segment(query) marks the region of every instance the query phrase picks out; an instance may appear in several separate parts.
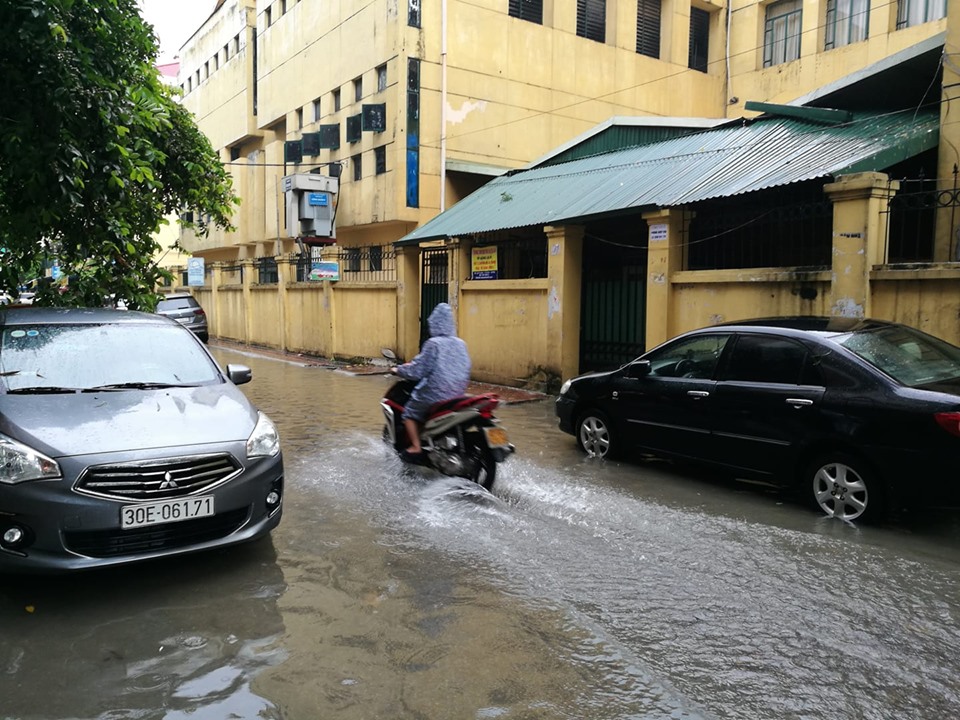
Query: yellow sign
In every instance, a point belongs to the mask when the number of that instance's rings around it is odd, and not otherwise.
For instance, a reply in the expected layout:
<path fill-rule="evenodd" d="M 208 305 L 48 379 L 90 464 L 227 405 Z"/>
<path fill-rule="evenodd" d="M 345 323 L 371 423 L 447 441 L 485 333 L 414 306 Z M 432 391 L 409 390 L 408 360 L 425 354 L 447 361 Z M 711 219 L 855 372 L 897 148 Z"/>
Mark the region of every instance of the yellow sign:
<path fill-rule="evenodd" d="M 498 255 L 497 246 L 487 246 L 485 247 L 473 247 L 471 251 L 471 279 L 478 280 L 497 279 L 498 275 Z"/>

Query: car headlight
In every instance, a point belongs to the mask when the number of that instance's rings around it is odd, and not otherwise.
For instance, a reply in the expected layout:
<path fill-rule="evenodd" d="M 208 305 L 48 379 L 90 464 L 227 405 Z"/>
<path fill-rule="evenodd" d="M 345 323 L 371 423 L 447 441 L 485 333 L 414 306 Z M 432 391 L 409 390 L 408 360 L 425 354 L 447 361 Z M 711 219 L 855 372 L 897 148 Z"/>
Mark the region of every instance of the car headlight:
<path fill-rule="evenodd" d="M 563 383 L 560 389 L 559 394 L 562 396 L 566 394 L 569 390 L 572 384 L 572 379 L 569 379 Z"/>
<path fill-rule="evenodd" d="M 256 426 L 246 442 L 246 452 L 248 458 L 276 455 L 280 450 L 280 441 L 278 431 L 270 419 L 263 413 L 259 411 Z"/>
<path fill-rule="evenodd" d="M 62 473 L 59 465 L 56 461 L 37 451 L 4 435 L 0 435 L 0 483 L 13 484 L 34 480 L 53 479 L 62 477 Z"/>

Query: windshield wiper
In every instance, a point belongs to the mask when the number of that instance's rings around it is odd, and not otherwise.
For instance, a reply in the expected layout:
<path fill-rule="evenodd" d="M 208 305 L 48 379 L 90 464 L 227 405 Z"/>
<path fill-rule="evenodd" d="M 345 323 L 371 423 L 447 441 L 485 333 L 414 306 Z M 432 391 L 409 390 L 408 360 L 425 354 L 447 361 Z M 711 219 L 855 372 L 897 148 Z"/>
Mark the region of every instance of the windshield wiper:
<path fill-rule="evenodd" d="M 175 387 L 182 387 L 182 386 L 169 383 L 159 382 L 146 382 L 138 381 L 136 382 L 129 382 L 108 384 L 86 388 L 82 389 L 85 392 L 114 391 L 132 389 L 159 389 Z"/>
<path fill-rule="evenodd" d="M 27 387 L 8 389 L 6 394 L 73 394 L 81 392 L 82 388 L 75 388 L 52 386 L 35 386 L 33 387 Z"/>

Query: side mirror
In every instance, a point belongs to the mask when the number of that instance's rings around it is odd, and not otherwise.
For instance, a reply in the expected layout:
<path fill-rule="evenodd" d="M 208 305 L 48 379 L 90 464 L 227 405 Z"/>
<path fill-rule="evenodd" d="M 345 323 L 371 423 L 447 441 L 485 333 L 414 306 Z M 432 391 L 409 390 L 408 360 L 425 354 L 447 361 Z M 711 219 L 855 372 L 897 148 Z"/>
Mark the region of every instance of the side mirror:
<path fill-rule="evenodd" d="M 226 368 L 228 377 L 235 385 L 243 384 L 251 381 L 252 377 L 252 372 L 250 368 L 246 366 L 237 364 L 228 364 Z"/>
<path fill-rule="evenodd" d="M 638 360 L 627 367 L 626 377 L 637 379 L 645 377 L 651 373 L 651 365 L 649 360 Z"/>

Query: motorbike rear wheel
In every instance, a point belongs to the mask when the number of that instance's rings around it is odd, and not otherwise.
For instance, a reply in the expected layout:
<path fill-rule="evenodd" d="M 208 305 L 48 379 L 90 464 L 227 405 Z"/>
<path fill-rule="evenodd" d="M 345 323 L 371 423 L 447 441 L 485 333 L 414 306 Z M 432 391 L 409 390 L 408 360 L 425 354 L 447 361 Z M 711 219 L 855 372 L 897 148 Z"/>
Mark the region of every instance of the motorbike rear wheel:
<path fill-rule="evenodd" d="M 470 450 L 470 469 L 467 476 L 469 480 L 475 482 L 488 490 L 492 490 L 496 477 L 497 464 L 490 449 L 486 445 L 479 442 L 471 443 Z"/>

